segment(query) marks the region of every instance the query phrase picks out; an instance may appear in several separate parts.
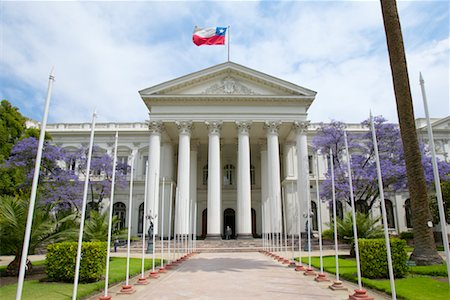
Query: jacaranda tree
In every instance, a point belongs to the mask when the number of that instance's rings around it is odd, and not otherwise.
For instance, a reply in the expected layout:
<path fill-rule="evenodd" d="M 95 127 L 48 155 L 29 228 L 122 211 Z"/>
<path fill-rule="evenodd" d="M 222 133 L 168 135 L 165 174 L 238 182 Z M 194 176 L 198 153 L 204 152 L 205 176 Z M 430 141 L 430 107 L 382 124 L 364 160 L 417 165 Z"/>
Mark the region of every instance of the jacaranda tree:
<path fill-rule="evenodd" d="M 361 133 L 354 133 L 348 132 L 349 151 L 351 155 L 351 166 L 353 178 L 354 195 L 360 211 L 368 212 L 379 198 L 376 164 L 374 154 L 371 131 Z M 387 123 L 383 117 L 374 117 L 374 123 L 378 144 L 384 191 L 407 191 L 407 183 L 406 170 L 402 145 L 398 125 Z M 346 201 L 350 206 L 350 198 L 347 171 L 347 158 L 344 145 L 344 137 L 345 123 L 333 121 L 328 124 L 321 124 L 313 141 L 313 146 L 323 154 L 329 155 L 329 149 L 332 149 L 335 175 L 336 195 L 340 201 Z M 433 173 L 431 163 L 431 158 L 427 153 L 426 148 L 422 146 L 423 157 L 422 161 L 425 171 L 425 177 L 429 187 L 433 181 Z M 327 200 L 332 199 L 331 190 L 331 174 L 329 169 L 321 186 L 321 198 Z M 440 177 L 442 181 L 450 181 L 450 164 L 439 160 Z M 367 120 L 361 124 L 370 130 L 370 126 Z"/>

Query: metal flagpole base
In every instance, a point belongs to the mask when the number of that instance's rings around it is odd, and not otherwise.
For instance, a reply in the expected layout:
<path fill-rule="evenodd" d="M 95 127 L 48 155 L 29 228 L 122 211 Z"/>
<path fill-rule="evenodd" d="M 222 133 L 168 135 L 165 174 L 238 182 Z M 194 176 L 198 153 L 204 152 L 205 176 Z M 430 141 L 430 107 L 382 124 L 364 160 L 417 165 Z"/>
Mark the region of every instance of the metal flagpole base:
<path fill-rule="evenodd" d="M 349 300 L 358 300 L 362 299 L 367 300 L 373 300 L 374 298 L 369 296 L 367 293 L 368 292 L 364 289 L 356 289 L 354 294 L 353 295 L 349 295 Z"/>
<path fill-rule="evenodd" d="M 123 285 L 121 289 L 118 294 L 131 294 L 135 292 L 135 290 L 132 285 Z"/>
<path fill-rule="evenodd" d="M 289 265 L 290 263 L 291 262 L 287 259 L 283 259 L 282 262 L 282 264 L 286 264 Z"/>
<path fill-rule="evenodd" d="M 327 282 L 331 281 L 327 276 L 325 273 L 318 273 L 315 279 L 316 282 L 325 282 L 329 281 Z"/>
<path fill-rule="evenodd" d="M 160 267 L 158 271 L 160 273 L 167 273 L 167 271 L 165 267 Z"/>
<path fill-rule="evenodd" d="M 173 267 L 172 263 L 170 262 L 171 263 L 167 263 L 165 266 L 166 269 L 169 270 Z"/>
<path fill-rule="evenodd" d="M 158 279 L 159 277 L 158 272 L 154 271 L 150 272 L 148 279 L 149 278 L 154 279 Z"/>
<path fill-rule="evenodd" d="M 328 287 L 331 289 L 334 290 L 349 290 L 343 285 L 342 281 L 337 280 L 332 282 L 334 283 Z"/>
<path fill-rule="evenodd" d="M 102 296 L 98 299 L 103 300 L 111 300 L 112 298 L 113 297 L 108 295 L 106 296 Z"/>
<path fill-rule="evenodd" d="M 140 277 L 136 283 L 138 285 L 147 285 L 149 283 L 147 279 L 144 277 Z"/>
<path fill-rule="evenodd" d="M 298 265 L 295 267 L 295 271 L 304 271 L 307 269 L 302 265 Z"/>
<path fill-rule="evenodd" d="M 294 268 L 296 267 L 296 265 L 295 261 L 290 261 L 289 263 L 289 267 Z"/>
<path fill-rule="evenodd" d="M 316 276 L 316 273 L 313 268 L 308 267 L 304 273 L 305 276 Z"/>
<path fill-rule="evenodd" d="M 277 260 L 280 262 L 283 262 L 284 260 L 284 258 L 280 256 L 279 256 Z"/>

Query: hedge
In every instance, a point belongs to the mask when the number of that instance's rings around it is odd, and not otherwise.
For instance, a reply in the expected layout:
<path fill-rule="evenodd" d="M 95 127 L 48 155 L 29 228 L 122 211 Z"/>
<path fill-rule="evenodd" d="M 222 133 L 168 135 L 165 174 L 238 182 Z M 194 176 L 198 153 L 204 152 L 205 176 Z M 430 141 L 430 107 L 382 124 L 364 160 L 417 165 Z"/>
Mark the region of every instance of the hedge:
<path fill-rule="evenodd" d="M 376 278 L 389 278 L 385 239 L 359 239 L 359 247 L 361 267 L 361 271 L 364 277 L 375 279 Z M 406 241 L 399 239 L 390 239 L 391 254 L 394 273 L 395 278 L 401 278 L 405 276 L 408 271 L 408 267 L 406 264 L 407 259 L 406 246 Z"/>
<path fill-rule="evenodd" d="M 60 243 L 50 244 L 47 248 L 46 263 L 47 265 L 46 272 L 49 279 L 54 281 L 73 282 L 74 278 L 77 250 L 77 242 L 64 242 Z M 107 246 L 105 242 L 83 242 L 81 252 L 81 260 L 79 276 L 79 282 L 86 283 L 100 280 L 106 263 Z"/>

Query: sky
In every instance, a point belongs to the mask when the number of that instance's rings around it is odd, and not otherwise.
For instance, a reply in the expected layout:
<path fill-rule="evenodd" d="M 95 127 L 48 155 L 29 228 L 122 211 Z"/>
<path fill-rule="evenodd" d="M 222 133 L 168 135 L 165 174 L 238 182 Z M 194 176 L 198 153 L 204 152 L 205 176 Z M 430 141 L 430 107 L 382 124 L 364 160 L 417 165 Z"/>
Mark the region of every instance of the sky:
<path fill-rule="evenodd" d="M 148 119 L 148 112 L 137 91 L 224 62 L 227 58 L 227 46 L 195 46 L 192 42 L 193 27 L 230 26 L 230 55 L 231 61 L 316 91 L 318 95 L 308 111 L 311 122 L 325 122 L 336 120 L 351 123 L 358 123 L 367 118 L 370 110 L 376 115 L 382 115 L 393 123 L 398 121 L 383 23 L 379 1 L 112 1 L 83 2 L 61 1 L 4 1 L 0 2 L 0 98 L 9 100 L 25 116 L 38 121 L 42 120 L 50 70 L 54 67 L 55 79 L 49 113 L 49 122 L 90 122 L 94 109 L 99 115 L 98 122 L 142 122 Z M 449 85 L 450 5 L 446 0 L 428 1 L 397 1 L 405 46 L 410 81 L 416 119 L 424 116 L 419 80 L 419 71 L 424 77 L 430 116 L 439 118 L 450 115 Z"/>

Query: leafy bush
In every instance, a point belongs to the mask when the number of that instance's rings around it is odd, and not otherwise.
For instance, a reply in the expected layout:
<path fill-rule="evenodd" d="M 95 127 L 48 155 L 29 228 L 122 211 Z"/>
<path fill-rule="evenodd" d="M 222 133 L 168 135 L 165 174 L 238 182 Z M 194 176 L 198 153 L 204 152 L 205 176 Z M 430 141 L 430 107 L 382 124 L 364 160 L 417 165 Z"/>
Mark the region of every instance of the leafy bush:
<path fill-rule="evenodd" d="M 405 231 L 400 233 L 400 239 L 407 240 L 412 240 L 414 237 L 414 235 L 412 231 Z"/>
<path fill-rule="evenodd" d="M 359 247 L 361 266 L 361 271 L 364 277 L 371 278 L 389 278 L 385 239 L 359 239 Z M 407 259 L 407 255 L 405 247 L 406 245 L 406 241 L 399 239 L 391 239 L 390 241 L 392 261 L 395 278 L 401 278 L 405 276 L 408 270 L 406 263 Z"/>
<path fill-rule="evenodd" d="M 47 249 L 47 254 L 46 258 L 47 266 L 46 270 L 48 278 L 55 281 L 70 282 L 74 281 L 75 266 L 76 262 L 77 246 L 77 242 L 65 242 L 48 245 Z M 83 242 L 82 244 L 80 269 L 79 276 L 79 281 L 87 283 L 96 281 L 100 279 L 106 262 L 107 245 L 103 242 Z"/>
<path fill-rule="evenodd" d="M 327 229 L 322 231 L 322 238 L 325 239 L 330 240 L 334 240 L 334 230 L 332 229 Z"/>

